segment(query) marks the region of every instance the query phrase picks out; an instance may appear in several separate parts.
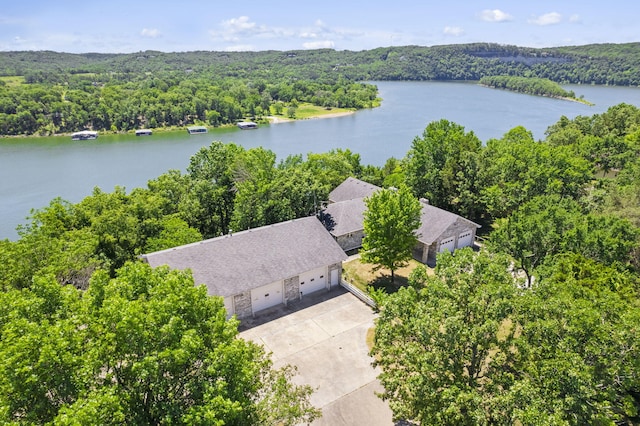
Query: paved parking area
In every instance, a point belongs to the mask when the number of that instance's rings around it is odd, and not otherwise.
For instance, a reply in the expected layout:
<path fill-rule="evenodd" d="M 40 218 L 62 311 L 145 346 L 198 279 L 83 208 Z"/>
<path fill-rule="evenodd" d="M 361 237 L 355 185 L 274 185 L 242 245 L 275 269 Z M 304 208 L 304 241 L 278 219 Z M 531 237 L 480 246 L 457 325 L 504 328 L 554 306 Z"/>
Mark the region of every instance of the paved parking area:
<path fill-rule="evenodd" d="M 340 287 L 329 292 L 320 292 L 315 295 L 306 296 L 302 304 L 292 307 L 279 307 L 254 320 L 241 324 L 241 337 L 263 345 L 272 355 L 275 367 L 291 364 L 297 366 L 298 374 L 293 380 L 299 384 L 307 384 L 316 389 L 310 401 L 323 412 L 323 417 L 312 424 L 316 426 L 362 425 L 379 426 L 393 425 L 391 412 L 387 404 L 376 396 L 374 392 L 383 390 L 376 378 L 378 370 L 373 368 L 366 343 L 366 333 L 373 325 L 375 315 L 370 308 Z"/>

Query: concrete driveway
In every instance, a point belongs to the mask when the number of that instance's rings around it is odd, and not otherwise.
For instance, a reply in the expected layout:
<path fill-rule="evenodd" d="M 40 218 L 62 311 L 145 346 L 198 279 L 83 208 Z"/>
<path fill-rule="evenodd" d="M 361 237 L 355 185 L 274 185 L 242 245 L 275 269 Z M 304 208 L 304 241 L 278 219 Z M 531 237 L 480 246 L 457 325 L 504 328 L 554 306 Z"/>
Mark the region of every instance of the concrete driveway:
<path fill-rule="evenodd" d="M 293 380 L 298 384 L 307 384 L 316 389 L 310 401 L 323 412 L 322 418 L 313 423 L 314 426 L 327 425 L 351 425 L 388 426 L 393 425 L 391 412 L 387 404 L 376 396 L 375 392 L 383 390 L 376 378 L 379 371 L 372 367 L 366 343 L 366 332 L 372 327 L 375 315 L 370 308 L 340 287 L 329 292 L 320 292 L 306 297 L 302 305 L 291 307 L 279 307 L 262 315 L 251 323 L 246 322 L 241 325 L 241 337 L 263 345 L 272 355 L 275 367 L 291 364 L 297 366 L 298 374 Z"/>

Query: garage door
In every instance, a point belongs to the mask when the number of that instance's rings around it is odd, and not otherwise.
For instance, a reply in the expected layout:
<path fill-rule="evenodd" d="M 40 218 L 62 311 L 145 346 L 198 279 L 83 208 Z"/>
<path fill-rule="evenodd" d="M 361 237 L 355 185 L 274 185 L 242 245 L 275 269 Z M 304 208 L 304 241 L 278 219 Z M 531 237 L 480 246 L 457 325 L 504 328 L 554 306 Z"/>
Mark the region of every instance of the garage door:
<path fill-rule="evenodd" d="M 458 239 L 457 248 L 461 248 L 471 246 L 473 245 L 473 234 L 470 230 L 459 235 Z"/>
<path fill-rule="evenodd" d="M 447 250 L 451 252 L 453 252 L 455 248 L 455 238 L 453 237 L 448 239 L 441 241 L 440 246 L 438 252 L 443 252 Z"/>
<path fill-rule="evenodd" d="M 301 295 L 304 295 L 328 288 L 327 287 L 327 280 L 326 267 L 322 267 L 299 275 L 299 278 Z"/>
<path fill-rule="evenodd" d="M 268 308 L 283 303 L 283 281 L 279 281 L 258 288 L 251 291 L 252 303 L 252 308 L 254 313 Z"/>

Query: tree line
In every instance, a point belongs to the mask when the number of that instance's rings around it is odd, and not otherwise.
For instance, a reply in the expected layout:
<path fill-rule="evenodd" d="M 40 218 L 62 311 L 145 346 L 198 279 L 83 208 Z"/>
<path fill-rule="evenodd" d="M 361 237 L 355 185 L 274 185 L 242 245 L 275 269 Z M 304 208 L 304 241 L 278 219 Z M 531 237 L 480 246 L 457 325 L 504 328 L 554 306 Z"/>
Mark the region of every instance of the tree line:
<path fill-rule="evenodd" d="M 103 131 L 128 131 L 141 128 L 157 128 L 189 125 L 194 123 L 215 126 L 234 124 L 247 118 L 258 121 L 273 114 L 282 114 L 285 107 L 294 107 L 303 102 L 329 108 L 333 107 L 359 109 L 375 106 L 377 99 L 377 88 L 369 84 L 349 82 L 343 79 L 330 83 L 307 80 L 248 80 L 237 78 L 219 79 L 212 75 L 200 77 L 174 73 L 164 73 L 159 75 L 143 76 L 123 80 L 105 75 L 71 75 L 64 81 L 47 81 L 0 86 L 0 135 L 46 135 L 88 129 Z"/>
<path fill-rule="evenodd" d="M 112 74 L 120 76 L 155 74 L 166 72 L 192 72 L 196 74 L 214 74 L 220 77 L 267 77 L 321 80 L 334 80 L 340 76 L 353 81 L 382 80 L 478 80 L 484 76 L 501 75 L 546 78 L 562 84 L 608 84 L 636 86 L 640 84 L 640 43 L 606 44 L 544 48 L 532 48 L 490 43 L 472 43 L 468 44 L 432 46 L 390 46 L 361 51 L 337 51 L 330 49 L 248 52 L 173 52 L 146 51 L 127 54 L 74 54 L 45 51 L 0 52 L 0 76 L 25 76 L 32 81 L 64 81 L 69 74 Z"/>
<path fill-rule="evenodd" d="M 480 79 L 479 84 L 488 86 L 494 88 L 505 89 L 513 91 L 535 95 L 562 98 L 575 99 L 575 93 L 564 89 L 558 84 L 547 79 L 507 76 L 487 76 Z"/>
<path fill-rule="evenodd" d="M 177 373 L 199 371 L 210 351 L 238 351 L 251 367 L 261 371 L 262 356 L 246 348 L 229 348 L 219 333 L 228 337 L 222 301 L 184 292 L 194 284 L 188 275 L 148 269 L 137 260 L 140 254 L 316 213 L 331 190 L 350 175 L 382 187 L 394 187 L 481 224 L 486 247 L 478 254 L 462 251 L 440 257 L 433 277 L 418 268 L 409 287 L 387 297 L 382 306 L 373 351 L 382 370 L 381 380 L 395 417 L 431 424 L 513 424 L 601 424 L 639 422 L 640 402 L 639 280 L 640 109 L 622 103 L 601 114 L 562 119 L 548 128 L 545 139 L 537 142 L 526 128 L 516 127 L 500 138 L 483 142 L 461 126 L 444 119 L 430 123 L 413 141 L 404 159 L 390 158 L 382 168 L 361 163 L 359 154 L 346 150 L 291 156 L 278 161 L 272 151 L 215 142 L 193 154 L 186 172 L 170 171 L 129 192 L 117 187 L 110 193 L 98 188 L 77 204 L 55 198 L 49 206 L 32 212 L 17 241 L 0 240 L 0 279 L 3 301 L 0 305 L 0 416 L 5 422 L 65 422 L 74 415 L 111 412 L 128 417 L 135 405 L 151 411 L 149 419 L 200 419 L 212 412 L 203 396 L 214 397 L 229 410 L 229 424 L 241 424 L 239 410 L 249 416 L 265 416 L 260 401 L 292 400 L 296 421 L 315 412 L 304 403 L 308 390 L 287 386 L 277 395 L 262 392 L 272 385 L 268 376 L 257 382 L 256 394 L 244 394 L 230 388 L 197 388 Z M 142 401 L 161 401 L 153 389 L 169 389 L 166 378 L 173 377 L 199 397 L 162 401 L 176 415 L 154 411 Z M 186 305 L 217 319 L 208 331 L 178 319 L 186 316 L 199 322 L 197 312 L 179 311 Z M 209 364 L 208 373 L 220 368 L 218 379 L 204 376 L 207 383 L 240 374 L 240 364 Z M 148 351 L 126 338 L 139 335 Z M 148 327 L 161 330 L 154 338 L 144 334 Z M 127 310 L 108 309 L 125 303 Z M 208 336 L 218 344 L 197 340 Z M 97 350 L 79 358 L 91 346 Z M 177 300 L 164 307 L 162 300 Z"/>

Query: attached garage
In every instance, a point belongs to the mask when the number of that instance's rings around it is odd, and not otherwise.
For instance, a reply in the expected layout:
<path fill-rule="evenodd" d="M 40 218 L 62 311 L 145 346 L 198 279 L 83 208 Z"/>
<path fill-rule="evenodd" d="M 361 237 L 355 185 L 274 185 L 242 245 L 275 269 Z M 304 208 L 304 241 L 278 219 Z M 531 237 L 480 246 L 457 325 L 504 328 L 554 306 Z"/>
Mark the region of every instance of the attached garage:
<path fill-rule="evenodd" d="M 455 248 L 455 239 L 456 238 L 452 237 L 441 241 L 440 246 L 438 252 L 442 252 L 446 251 L 453 252 Z"/>
<path fill-rule="evenodd" d="M 268 308 L 299 300 L 301 295 L 328 288 L 331 274 L 337 274 L 335 278 L 338 282 L 342 262 L 348 257 L 315 216 L 290 221 L 247 230 L 144 255 L 144 259 L 153 267 L 165 265 L 175 269 L 190 270 L 197 285 L 205 284 L 209 295 L 222 296 L 227 313 L 241 319 L 251 317 Z"/>
<path fill-rule="evenodd" d="M 459 248 L 468 247 L 473 245 L 473 233 L 470 231 L 466 231 L 468 232 L 461 233 L 458 238 L 457 248 Z"/>
<path fill-rule="evenodd" d="M 284 302 L 283 295 L 283 281 L 278 281 L 273 283 L 251 290 L 251 297 L 252 309 L 254 313 L 275 306 Z"/>
<path fill-rule="evenodd" d="M 311 293 L 322 290 L 327 289 L 327 267 L 321 267 L 305 273 L 300 274 L 299 277 L 300 291 L 302 296 Z"/>

